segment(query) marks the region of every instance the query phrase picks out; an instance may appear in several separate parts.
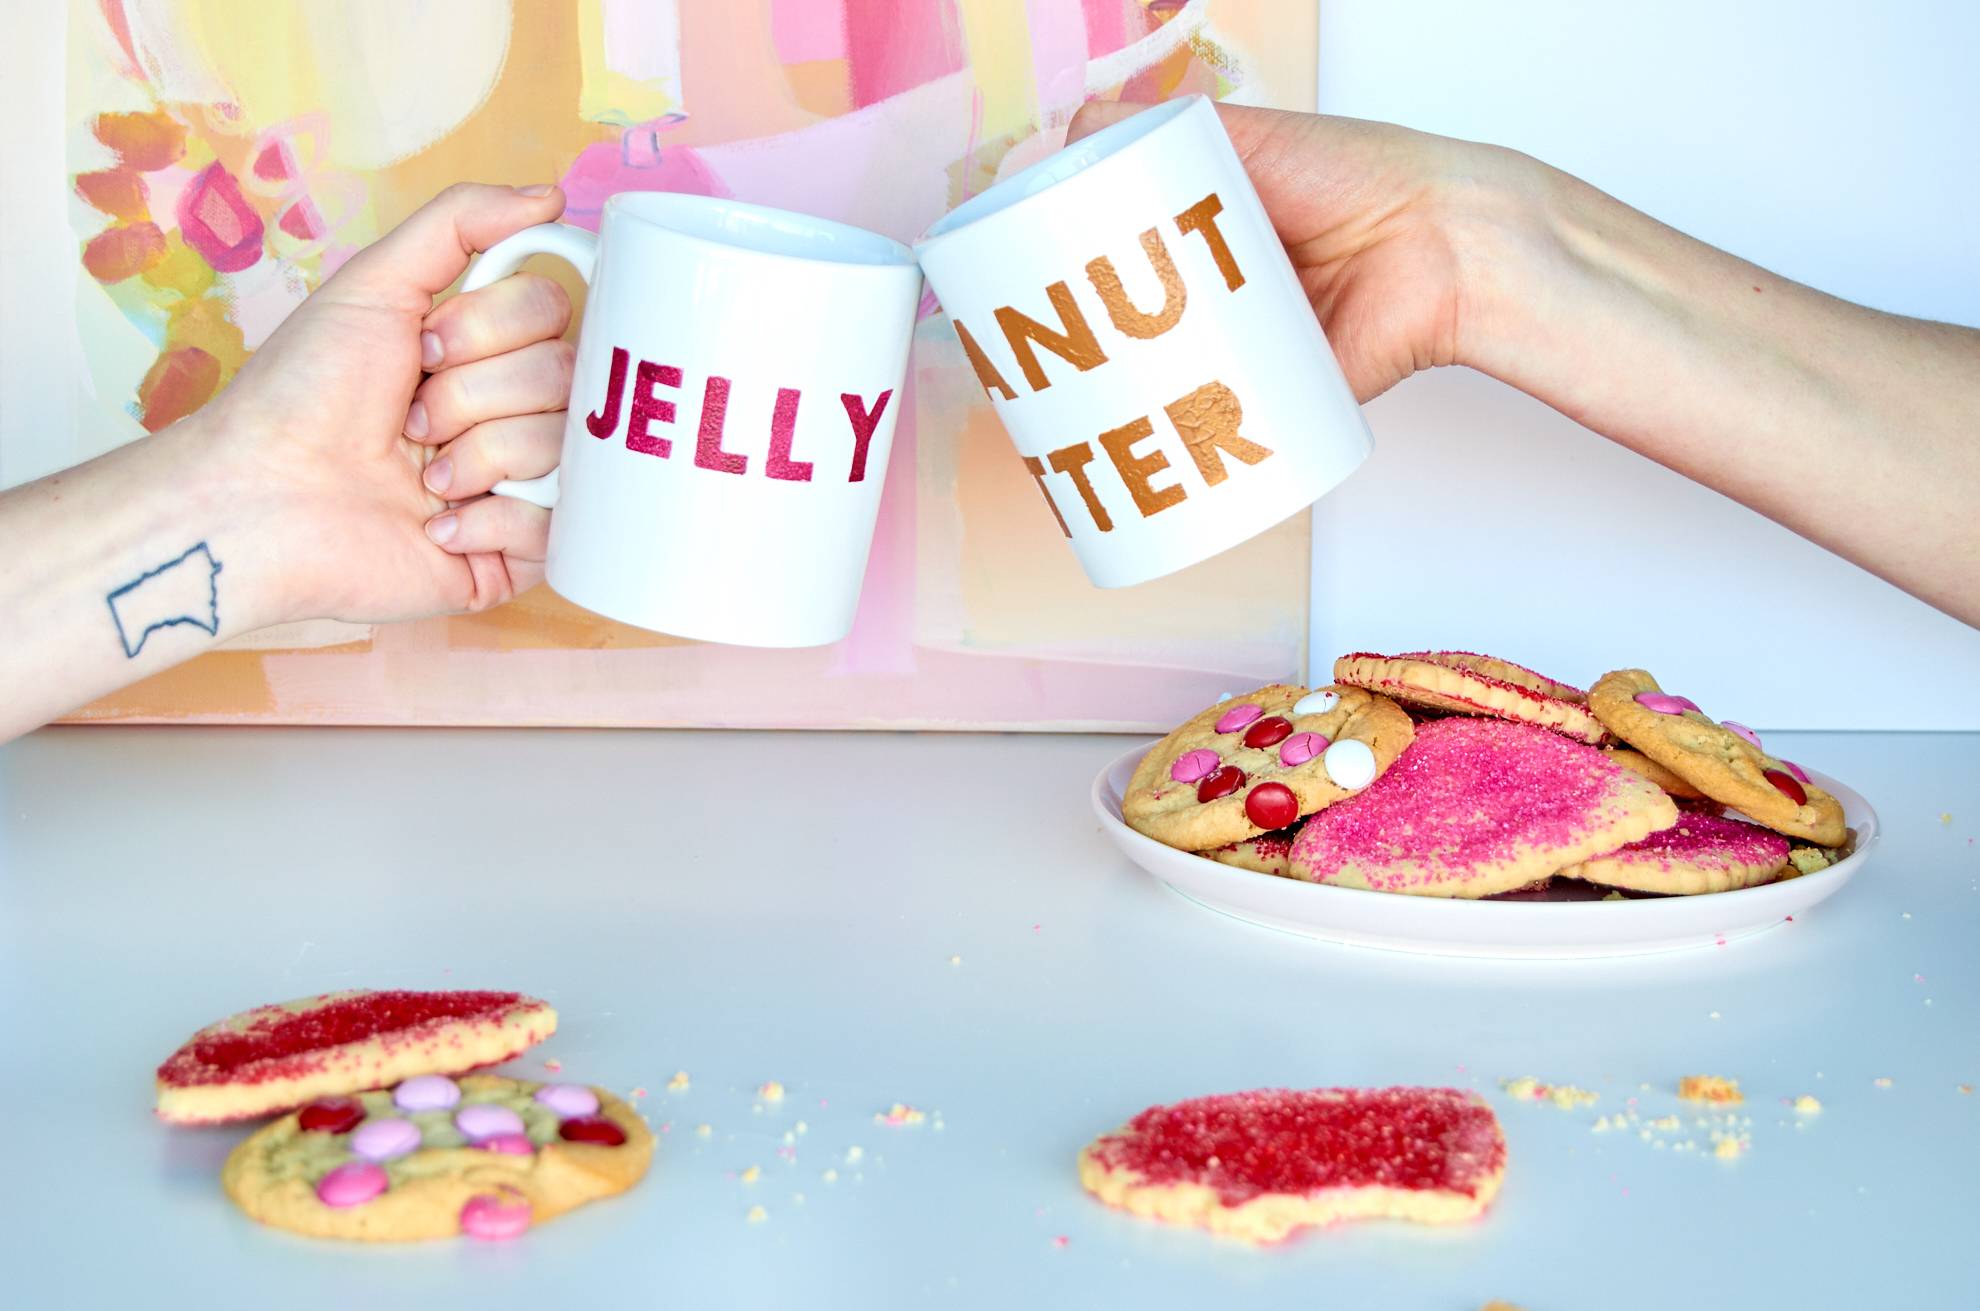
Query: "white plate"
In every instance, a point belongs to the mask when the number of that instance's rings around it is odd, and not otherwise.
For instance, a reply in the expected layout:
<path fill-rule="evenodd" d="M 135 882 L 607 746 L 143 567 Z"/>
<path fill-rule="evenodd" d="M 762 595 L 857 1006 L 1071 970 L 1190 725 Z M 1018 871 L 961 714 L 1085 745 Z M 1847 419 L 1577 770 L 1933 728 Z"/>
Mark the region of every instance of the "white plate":
<path fill-rule="evenodd" d="M 1864 864 L 1880 833 L 1876 813 L 1861 795 L 1821 773 L 1809 771 L 1812 779 L 1839 799 L 1857 839 L 1853 854 L 1828 869 L 1801 877 L 1726 893 L 1616 901 L 1483 901 L 1423 897 L 1326 886 L 1239 869 L 1157 843 L 1127 827 L 1121 819 L 1121 797 L 1148 744 L 1126 751 L 1097 776 L 1091 801 L 1107 835 L 1135 863 L 1190 901 L 1252 923 L 1326 941 L 1419 953 L 1466 956 L 1578 958 L 1631 955 L 1718 944 L 1770 929 L 1835 894 Z"/>

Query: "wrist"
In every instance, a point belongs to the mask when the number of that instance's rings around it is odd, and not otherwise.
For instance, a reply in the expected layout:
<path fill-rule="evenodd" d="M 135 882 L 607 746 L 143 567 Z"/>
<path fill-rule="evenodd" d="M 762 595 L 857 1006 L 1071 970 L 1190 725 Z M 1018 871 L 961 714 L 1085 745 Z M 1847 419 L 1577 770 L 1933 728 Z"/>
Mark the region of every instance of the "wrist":
<path fill-rule="evenodd" d="M 224 404 L 214 403 L 146 440 L 162 464 L 156 476 L 173 491 L 176 504 L 167 512 L 182 523 L 189 544 L 204 540 L 223 570 L 216 582 L 220 619 L 219 640 L 311 616 L 305 600 L 295 594 L 292 583 L 296 516 L 284 512 L 281 485 L 256 465 L 252 435 L 237 430 Z"/>

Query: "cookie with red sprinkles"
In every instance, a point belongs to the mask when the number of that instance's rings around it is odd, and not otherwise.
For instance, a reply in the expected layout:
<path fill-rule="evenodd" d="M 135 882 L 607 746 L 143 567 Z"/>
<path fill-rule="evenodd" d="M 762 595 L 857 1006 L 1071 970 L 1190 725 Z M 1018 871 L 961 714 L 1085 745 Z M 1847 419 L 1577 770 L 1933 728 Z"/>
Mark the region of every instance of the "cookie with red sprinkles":
<path fill-rule="evenodd" d="M 1292 877 L 1338 886 L 1425 896 L 1480 898 L 1524 887 L 1562 868 L 1615 850 L 1677 823 L 1678 811 L 1670 797 L 1640 776 L 1608 761 L 1603 752 L 1533 725 L 1481 718 L 1454 717 L 1421 724 L 1413 743 L 1382 778 L 1353 800 L 1321 811 L 1306 822 L 1289 855 Z"/>
<path fill-rule="evenodd" d="M 1728 891 L 1769 882 L 1780 877 L 1789 862 L 1790 845 L 1786 838 L 1753 824 L 1707 814 L 1684 813 L 1675 825 L 1612 852 L 1560 870 L 1561 875 L 1605 886 L 1670 895 L 1690 895 Z"/>
<path fill-rule="evenodd" d="M 1606 673 L 1590 691 L 1590 708 L 1611 732 L 1706 795 L 1778 833 L 1828 847 L 1839 846 L 1846 838 L 1845 815 L 1839 800 L 1818 785 L 1798 765 L 1767 754 L 1756 731 L 1738 723 L 1714 720 L 1686 697 L 1667 693 L 1646 670 L 1628 669 Z"/>
<path fill-rule="evenodd" d="M 1532 723 L 1588 744 L 1601 743 L 1607 731 L 1588 709 L 1586 692 L 1520 665 L 1492 656 L 1462 651 L 1425 651 L 1388 655 L 1364 652 L 1343 655 L 1334 662 L 1335 681 L 1379 692 L 1409 706 Z"/>
<path fill-rule="evenodd" d="M 1289 858 L 1291 846 L 1301 826 L 1297 823 L 1287 828 L 1276 830 L 1199 854 L 1223 864 L 1281 877 L 1289 877 Z"/>
<path fill-rule="evenodd" d="M 647 1173 L 655 1148 L 655 1136 L 630 1105 L 601 1088 L 571 1083 L 544 1084 L 492 1075 L 446 1076 L 429 1074 L 352 1095 L 319 1098 L 261 1128 L 235 1148 L 222 1168 L 222 1187 L 240 1208 L 260 1223 L 314 1237 L 373 1242 L 406 1242 L 463 1235 L 486 1240 L 509 1239 L 586 1202 L 625 1192 Z"/>
<path fill-rule="evenodd" d="M 506 1061 L 555 1032 L 557 1013 L 545 1002 L 512 991 L 464 991 L 352 990 L 263 1006 L 226 1018 L 198 1031 L 159 1067 L 156 1074 L 156 1110 L 161 1119 L 180 1124 L 216 1123 L 252 1118 L 297 1107 L 314 1099 L 381 1087 L 420 1074 L 454 1074 Z"/>
<path fill-rule="evenodd" d="M 1262 1090 L 1202 1097 L 1143 1111 L 1118 1130 L 1099 1136 L 1079 1154 L 1080 1182 L 1102 1202 L 1147 1218 L 1210 1229 L 1213 1233 L 1254 1243 L 1278 1242 L 1300 1228 L 1353 1219 L 1389 1218 L 1428 1223 L 1456 1223 L 1481 1215 L 1499 1190 L 1508 1157 L 1497 1117 L 1481 1096 L 1456 1089 L 1397 1087 L 1381 1089 Z"/>
<path fill-rule="evenodd" d="M 1275 683 L 1225 700 L 1200 712 L 1155 745 L 1141 760 L 1122 798 L 1122 818 L 1131 827 L 1157 841 L 1186 851 L 1205 852 L 1282 828 L 1357 793 L 1379 778 L 1409 743 L 1415 731 L 1407 715 L 1389 699 L 1353 687 L 1308 688 Z"/>

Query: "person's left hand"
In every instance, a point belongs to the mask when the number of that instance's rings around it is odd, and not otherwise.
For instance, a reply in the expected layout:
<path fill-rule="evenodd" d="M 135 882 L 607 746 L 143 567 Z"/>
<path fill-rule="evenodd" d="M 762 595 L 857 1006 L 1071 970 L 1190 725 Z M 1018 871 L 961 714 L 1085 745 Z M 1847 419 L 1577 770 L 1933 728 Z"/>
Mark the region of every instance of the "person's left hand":
<path fill-rule="evenodd" d="M 434 306 L 434 297 L 459 278 L 472 256 L 524 227 L 558 218 L 564 199 L 555 189 L 462 184 L 449 188 L 376 243 L 357 254 L 290 315 L 199 417 L 242 478 L 241 494 L 261 499 L 280 526 L 268 539 L 282 558 L 264 562 L 283 592 L 272 619 L 331 618 L 384 621 L 497 606 L 540 580 L 550 513 L 518 500 L 483 496 L 498 479 L 539 477 L 557 463 L 574 353 L 562 337 L 572 310 L 563 289 L 547 278 L 522 273 Z"/>

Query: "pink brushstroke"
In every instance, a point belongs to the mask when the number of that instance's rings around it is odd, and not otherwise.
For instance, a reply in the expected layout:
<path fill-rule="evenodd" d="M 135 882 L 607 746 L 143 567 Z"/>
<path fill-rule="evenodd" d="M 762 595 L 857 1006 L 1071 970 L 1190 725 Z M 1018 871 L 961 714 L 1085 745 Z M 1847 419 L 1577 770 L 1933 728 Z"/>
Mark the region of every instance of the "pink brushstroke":
<path fill-rule="evenodd" d="M 626 128 L 617 144 L 605 143 L 584 147 L 560 181 L 567 198 L 565 220 L 596 231 L 604 201 L 620 191 L 661 191 L 722 197 L 734 194 L 695 148 L 665 144 L 661 135 L 680 120 L 671 116 Z"/>
<path fill-rule="evenodd" d="M 1081 8 L 1064 0 L 1025 0 L 1038 107 L 1049 116 L 1054 111 L 1064 111 L 1080 105 L 1084 97 L 1084 73 L 1088 52 L 1086 22 Z"/>
<path fill-rule="evenodd" d="M 218 272 L 235 272 L 248 268 L 261 257 L 264 226 L 261 218 L 245 199 L 236 180 L 217 160 L 196 175 L 178 199 L 177 216 L 182 237 Z"/>
<path fill-rule="evenodd" d="M 1132 0 L 1084 0 L 1083 7 L 1087 54 L 1097 56 L 1118 50 L 1127 44 L 1126 11 Z"/>
<path fill-rule="evenodd" d="M 773 0 L 771 15 L 771 36 L 779 61 L 785 65 L 845 58 L 847 51 L 845 10 L 841 0 Z"/>
<path fill-rule="evenodd" d="M 844 0 L 846 49 L 853 104 L 858 107 L 870 106 L 964 68 L 966 61 L 960 22 L 953 0 Z"/>

